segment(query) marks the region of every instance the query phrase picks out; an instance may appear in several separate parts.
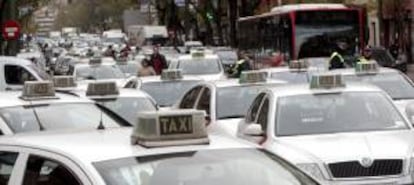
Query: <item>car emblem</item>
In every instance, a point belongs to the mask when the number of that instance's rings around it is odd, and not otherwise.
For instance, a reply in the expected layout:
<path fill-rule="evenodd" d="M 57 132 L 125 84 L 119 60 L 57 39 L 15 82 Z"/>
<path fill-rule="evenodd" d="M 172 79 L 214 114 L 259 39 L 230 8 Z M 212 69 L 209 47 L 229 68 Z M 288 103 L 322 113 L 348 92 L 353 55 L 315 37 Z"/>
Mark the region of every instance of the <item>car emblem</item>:
<path fill-rule="evenodd" d="M 365 157 L 360 161 L 360 163 L 361 165 L 366 168 L 371 167 L 373 163 L 373 160 L 371 158 Z"/>

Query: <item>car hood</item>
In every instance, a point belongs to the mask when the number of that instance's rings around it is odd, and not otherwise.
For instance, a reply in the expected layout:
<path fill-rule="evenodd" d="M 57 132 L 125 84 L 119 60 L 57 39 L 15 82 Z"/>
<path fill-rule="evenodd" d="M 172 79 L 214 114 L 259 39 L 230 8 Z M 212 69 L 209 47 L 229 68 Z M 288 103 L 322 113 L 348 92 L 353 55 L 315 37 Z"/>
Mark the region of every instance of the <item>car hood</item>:
<path fill-rule="evenodd" d="M 356 160 L 360 160 L 365 157 L 376 159 L 396 158 L 403 159 L 411 156 L 413 151 L 414 136 L 414 132 L 410 130 L 401 130 L 399 131 L 365 132 L 361 133 L 347 133 L 304 136 L 291 136 L 278 138 L 271 148 L 277 153 L 283 155 L 283 150 L 278 152 L 278 147 L 282 148 L 289 148 L 290 151 L 294 150 L 296 154 L 303 155 L 314 162 L 322 162 L 326 163 Z M 292 161 L 290 162 L 297 163 L 296 161 Z"/>
<path fill-rule="evenodd" d="M 203 80 L 208 81 L 213 81 L 226 79 L 226 77 L 223 73 L 219 73 L 219 74 L 202 75 L 193 75 L 191 76 L 195 76 Z"/>

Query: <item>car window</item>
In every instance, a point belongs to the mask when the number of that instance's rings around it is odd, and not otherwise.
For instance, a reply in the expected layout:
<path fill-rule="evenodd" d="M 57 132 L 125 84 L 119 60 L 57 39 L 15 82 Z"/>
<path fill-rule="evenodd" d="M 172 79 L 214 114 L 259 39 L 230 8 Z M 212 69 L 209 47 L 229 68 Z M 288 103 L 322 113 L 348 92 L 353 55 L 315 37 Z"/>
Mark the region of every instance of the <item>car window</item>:
<path fill-rule="evenodd" d="M 28 159 L 24 175 L 23 185 L 79 185 L 81 184 L 71 171 L 61 164 L 55 161 L 32 155 Z"/>
<path fill-rule="evenodd" d="M 18 155 L 17 153 L 7 152 L 0 152 L 0 184 L 4 185 L 8 184 L 8 182 L 11 176 L 15 163 L 17 159 Z"/>
<path fill-rule="evenodd" d="M 246 121 L 248 123 L 254 122 L 256 120 L 256 116 L 258 112 L 260 106 L 265 95 L 265 93 L 260 93 L 255 99 L 249 109 L 247 114 Z"/>
<path fill-rule="evenodd" d="M 198 110 L 203 110 L 208 114 L 206 115 L 210 115 L 210 103 L 211 95 L 211 91 L 210 89 L 206 87 L 203 91 L 198 102 L 197 107 Z"/>
<path fill-rule="evenodd" d="M 196 101 L 200 92 L 202 88 L 202 86 L 198 86 L 194 88 L 186 93 L 183 98 L 179 106 L 179 108 L 185 109 L 186 108 L 194 108 L 195 101 Z"/>
<path fill-rule="evenodd" d="M 399 112 L 394 106 L 392 102 L 382 92 L 342 92 L 344 93 L 297 95 L 283 97 L 278 100 L 276 115 L 276 135 L 283 136 L 321 134 L 334 133 L 357 132 L 382 131 L 401 130 L 409 129 L 408 125 Z"/>
<path fill-rule="evenodd" d="M 145 97 L 121 97 L 123 98 L 119 98 L 111 100 L 105 100 L 101 102 L 101 105 L 107 108 L 113 112 L 119 115 L 124 119 L 130 123 L 133 126 L 136 122 L 137 114 L 138 112 L 151 111 L 155 111 L 156 109 L 155 105 L 154 104 L 149 98 Z M 95 100 L 99 102 L 101 101 L 97 100 Z"/>
<path fill-rule="evenodd" d="M 179 100 L 179 99 L 182 95 L 193 87 L 194 87 L 200 82 L 197 80 L 182 80 L 184 81 L 178 80 L 180 81 L 166 81 L 150 82 L 142 83 L 141 85 L 141 89 L 149 94 L 154 98 L 158 105 L 162 107 L 171 106 Z"/>
<path fill-rule="evenodd" d="M 94 162 L 93 164 L 107 185 L 273 185 L 277 184 L 290 185 L 304 184 L 308 185 L 317 184 L 300 171 L 278 157 L 266 151 L 254 149 L 214 149 L 212 150 L 204 150 L 165 154 L 123 158 Z"/>
<path fill-rule="evenodd" d="M 4 67 L 5 73 L 5 79 L 7 84 L 14 85 L 23 85 L 25 81 L 35 81 L 36 79 L 31 73 L 24 68 L 20 66 L 16 65 L 5 65 L 5 69 Z"/>
<path fill-rule="evenodd" d="M 186 75 L 201 75 L 216 74 L 221 72 L 221 64 L 219 59 L 194 59 L 190 60 L 183 60 L 178 62 L 177 68 L 182 70 L 182 73 Z"/>
<path fill-rule="evenodd" d="M 83 129 L 93 129 L 97 128 L 101 121 L 107 127 L 119 127 L 120 124 L 110 116 L 106 114 L 94 104 L 90 103 L 74 103 L 70 104 L 55 104 L 45 105 L 25 106 L 9 107 L 0 109 L 0 115 L 14 133 L 27 132 L 45 130 L 53 130 L 72 129 L 76 128 Z"/>

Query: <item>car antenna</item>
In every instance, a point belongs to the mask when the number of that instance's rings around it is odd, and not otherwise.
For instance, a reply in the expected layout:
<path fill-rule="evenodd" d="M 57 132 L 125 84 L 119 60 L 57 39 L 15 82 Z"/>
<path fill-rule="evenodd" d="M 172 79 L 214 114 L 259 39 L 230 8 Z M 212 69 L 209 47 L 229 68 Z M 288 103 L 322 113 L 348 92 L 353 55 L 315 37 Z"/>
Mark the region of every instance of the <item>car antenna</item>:
<path fill-rule="evenodd" d="M 99 124 L 97 128 L 99 130 L 105 130 L 105 128 L 103 122 L 103 111 L 101 107 L 100 109 L 100 119 Z M 103 103 L 102 106 L 105 106 L 103 104 L 105 103 Z"/>
<path fill-rule="evenodd" d="M 39 118 L 39 117 L 35 109 L 35 106 L 31 103 L 33 102 L 29 101 L 30 107 L 31 107 L 34 114 L 37 122 L 39 126 L 39 130 L 42 131 L 46 130 L 45 129 Z"/>

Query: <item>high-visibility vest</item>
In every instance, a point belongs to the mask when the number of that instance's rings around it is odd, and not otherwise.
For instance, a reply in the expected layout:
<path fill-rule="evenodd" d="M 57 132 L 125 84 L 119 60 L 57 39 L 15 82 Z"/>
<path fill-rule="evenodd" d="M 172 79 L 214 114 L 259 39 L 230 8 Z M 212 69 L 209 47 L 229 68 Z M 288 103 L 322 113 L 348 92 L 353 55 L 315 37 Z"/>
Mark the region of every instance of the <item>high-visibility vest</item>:
<path fill-rule="evenodd" d="M 330 63 L 331 63 L 332 59 L 336 57 L 340 57 L 339 58 L 342 64 L 343 62 L 344 64 L 344 58 L 337 52 L 333 52 L 330 57 L 329 62 Z"/>
<path fill-rule="evenodd" d="M 239 71 L 237 71 L 239 66 L 243 64 L 246 60 L 244 59 L 242 59 L 238 61 L 237 60 L 236 64 L 232 69 L 232 74 L 235 74 Z"/>
<path fill-rule="evenodd" d="M 362 57 L 359 57 L 357 62 L 360 63 L 369 63 L 369 59 L 368 61 L 365 57 L 361 56 Z"/>

